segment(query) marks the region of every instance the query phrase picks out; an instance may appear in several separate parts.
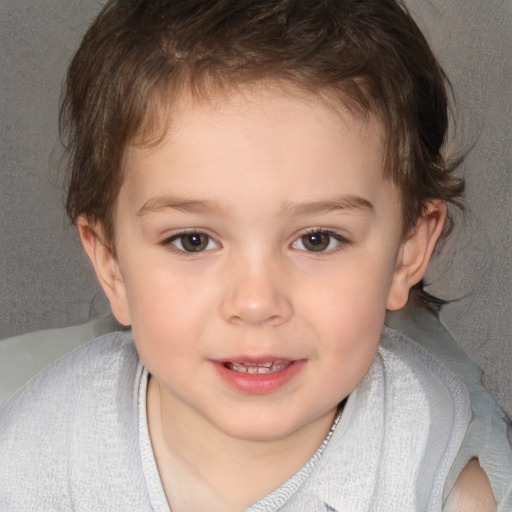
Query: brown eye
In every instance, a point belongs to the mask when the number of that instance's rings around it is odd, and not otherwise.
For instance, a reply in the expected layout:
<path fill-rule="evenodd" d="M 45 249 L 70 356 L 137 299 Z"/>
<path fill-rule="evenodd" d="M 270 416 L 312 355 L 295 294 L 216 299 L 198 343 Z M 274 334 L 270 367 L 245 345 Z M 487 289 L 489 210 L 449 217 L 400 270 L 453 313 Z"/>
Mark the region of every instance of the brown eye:
<path fill-rule="evenodd" d="M 351 244 L 350 242 L 338 233 L 327 230 L 311 230 L 298 238 L 290 245 L 294 249 L 309 252 L 322 253 L 320 252 L 332 253 L 343 246 Z"/>
<path fill-rule="evenodd" d="M 302 243 L 305 249 L 309 251 L 318 252 L 325 251 L 329 246 L 331 241 L 331 237 L 328 233 L 322 232 L 315 232 L 313 233 L 309 233 L 301 237 Z"/>
<path fill-rule="evenodd" d="M 206 235 L 199 233 L 192 233 L 194 234 L 189 234 L 181 236 L 181 242 L 184 249 L 188 252 L 198 252 L 202 251 L 207 247 L 209 239 Z"/>
<path fill-rule="evenodd" d="M 217 248 L 218 244 L 206 234 L 199 232 L 192 232 L 190 233 L 186 233 L 178 234 L 169 239 L 167 243 L 171 243 L 173 246 L 182 251 L 192 253 L 201 252 L 208 249 Z"/>

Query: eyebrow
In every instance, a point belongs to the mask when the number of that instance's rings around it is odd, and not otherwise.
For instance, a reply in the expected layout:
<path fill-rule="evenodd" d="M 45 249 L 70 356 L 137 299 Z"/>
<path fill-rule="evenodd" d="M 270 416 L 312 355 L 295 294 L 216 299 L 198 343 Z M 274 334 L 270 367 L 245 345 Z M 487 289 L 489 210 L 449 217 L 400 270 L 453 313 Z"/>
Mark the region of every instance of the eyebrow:
<path fill-rule="evenodd" d="M 329 200 L 325 200 L 302 203 L 285 203 L 282 209 L 282 213 L 288 215 L 294 215 L 301 216 L 318 214 L 323 213 L 328 213 L 338 211 L 365 211 L 372 212 L 374 208 L 371 202 L 363 198 L 355 196 L 344 196 Z"/>
<path fill-rule="evenodd" d="M 203 214 L 206 213 L 216 213 L 223 214 L 226 212 L 226 208 L 218 202 L 209 200 L 192 200 L 184 198 L 166 196 L 164 197 L 157 197 L 149 200 L 137 211 L 137 216 L 143 216 L 150 213 L 161 212 L 170 209 L 181 211 L 187 213 Z"/>
<path fill-rule="evenodd" d="M 335 199 L 299 203 L 285 202 L 281 210 L 281 214 L 291 216 L 302 216 L 333 212 L 334 211 L 373 211 L 373 204 L 366 199 L 355 196 L 344 196 Z M 150 199 L 138 210 L 137 216 L 142 216 L 152 213 L 161 212 L 169 209 L 194 214 L 216 213 L 222 215 L 226 215 L 228 208 L 216 201 L 206 200 L 195 200 L 177 197 L 164 196 Z"/>

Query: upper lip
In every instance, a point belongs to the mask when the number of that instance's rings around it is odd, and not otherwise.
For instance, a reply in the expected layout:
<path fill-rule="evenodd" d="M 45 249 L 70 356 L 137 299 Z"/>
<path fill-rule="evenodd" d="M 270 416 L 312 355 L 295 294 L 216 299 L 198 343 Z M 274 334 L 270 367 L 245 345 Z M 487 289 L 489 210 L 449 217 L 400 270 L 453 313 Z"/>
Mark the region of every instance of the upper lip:
<path fill-rule="evenodd" d="M 298 359 L 286 357 L 272 355 L 258 356 L 240 356 L 238 355 L 231 358 L 229 357 L 225 358 L 213 359 L 214 362 L 222 363 L 226 363 L 255 364 L 283 362 L 290 362 Z"/>

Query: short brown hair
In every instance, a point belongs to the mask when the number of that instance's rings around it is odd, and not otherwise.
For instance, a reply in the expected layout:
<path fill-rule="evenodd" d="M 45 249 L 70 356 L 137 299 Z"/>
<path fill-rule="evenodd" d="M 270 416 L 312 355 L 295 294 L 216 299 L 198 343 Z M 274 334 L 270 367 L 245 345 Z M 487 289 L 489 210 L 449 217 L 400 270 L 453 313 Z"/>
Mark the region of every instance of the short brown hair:
<path fill-rule="evenodd" d="M 350 108 L 364 115 L 375 114 L 382 120 L 385 131 L 385 174 L 396 183 L 401 193 L 404 235 L 411 230 L 430 198 L 459 206 L 464 186 L 462 180 L 454 176 L 455 164 L 447 162 L 443 154 L 448 128 L 447 80 L 421 32 L 402 3 L 390 0 L 110 0 L 89 29 L 70 65 L 61 110 L 61 132 L 67 140 L 69 159 L 67 211 L 73 223 L 82 214 L 103 224 L 107 238 L 113 242 L 112 215 L 122 181 L 122 159 L 126 147 L 145 133 L 154 132 L 163 107 L 172 110 L 170 103 L 185 90 L 205 96 L 215 88 L 230 87 L 257 80 L 279 80 L 315 93 L 333 95 Z"/>

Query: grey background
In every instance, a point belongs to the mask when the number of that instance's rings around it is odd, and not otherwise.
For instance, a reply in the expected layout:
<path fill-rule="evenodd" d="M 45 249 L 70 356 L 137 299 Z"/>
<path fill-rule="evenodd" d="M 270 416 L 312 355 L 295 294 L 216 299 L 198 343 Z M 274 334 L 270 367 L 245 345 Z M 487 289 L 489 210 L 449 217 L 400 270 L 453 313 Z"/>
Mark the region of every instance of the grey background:
<path fill-rule="evenodd" d="M 79 246 L 74 229 L 69 226 L 62 209 L 62 178 L 59 166 L 61 151 L 57 133 L 57 110 L 61 84 L 67 64 L 87 26 L 101 7 L 101 2 L 87 0 L 1 0 L 0 32 L 1 44 L 0 63 L 1 161 L 0 186 L 0 338 L 44 328 L 77 324 L 108 312 L 108 305 Z M 512 414 L 512 345 L 511 334 L 512 270 L 511 266 L 512 214 L 511 142 L 512 74 L 510 57 L 512 49 L 512 3 L 508 0 L 409 0 L 407 3 L 449 75 L 455 89 L 457 126 L 454 136 L 454 148 L 471 149 L 462 170 L 468 181 L 467 194 L 470 211 L 429 271 L 430 292 L 454 301 L 443 310 L 442 320 L 467 351 L 486 371 L 486 385 L 504 408 Z"/>

